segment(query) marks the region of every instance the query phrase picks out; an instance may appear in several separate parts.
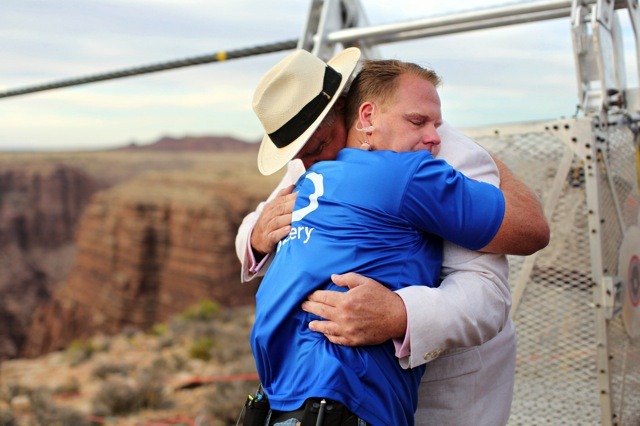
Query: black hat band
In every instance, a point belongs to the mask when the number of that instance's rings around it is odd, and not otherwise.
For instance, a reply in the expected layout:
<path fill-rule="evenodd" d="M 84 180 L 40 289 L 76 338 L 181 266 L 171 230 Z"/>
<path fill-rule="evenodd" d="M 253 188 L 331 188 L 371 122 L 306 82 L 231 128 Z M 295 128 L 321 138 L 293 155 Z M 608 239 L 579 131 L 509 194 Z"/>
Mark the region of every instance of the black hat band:
<path fill-rule="evenodd" d="M 331 67 L 326 65 L 322 91 L 306 105 L 293 117 L 286 123 L 278 129 L 268 135 L 272 142 L 279 148 L 284 148 L 294 141 L 306 131 L 315 120 L 319 117 L 336 93 L 340 85 L 342 77 L 341 74 Z"/>

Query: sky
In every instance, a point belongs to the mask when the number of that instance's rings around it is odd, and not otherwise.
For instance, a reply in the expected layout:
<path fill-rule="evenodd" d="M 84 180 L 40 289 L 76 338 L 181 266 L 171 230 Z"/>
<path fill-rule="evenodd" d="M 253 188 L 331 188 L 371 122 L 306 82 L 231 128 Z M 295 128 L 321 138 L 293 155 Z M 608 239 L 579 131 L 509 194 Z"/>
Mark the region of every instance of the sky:
<path fill-rule="evenodd" d="M 0 91 L 181 59 L 299 38 L 307 17 L 310 0 L 55 0 L 5 0 L 0 15 Z M 162 137 L 207 136 L 231 136 L 255 142 L 263 136 L 261 128 L 251 109 L 252 94 L 261 76 L 291 51 L 287 51 L 195 66 L 0 99 L 0 151 L 21 150 L 88 150 L 118 147 L 131 143 L 148 144 Z M 568 18 L 379 45 L 380 57 L 406 60 L 435 69 L 442 77 L 441 95 L 444 119 L 459 128 L 574 116 L 578 102 L 576 76 L 569 22 Z M 532 1 L 476 0 L 445 2 L 439 0 L 360 0 L 371 26 Z M 626 50 L 635 54 L 630 28 L 623 16 Z M 630 64 L 629 83 L 637 86 L 637 72 Z"/>

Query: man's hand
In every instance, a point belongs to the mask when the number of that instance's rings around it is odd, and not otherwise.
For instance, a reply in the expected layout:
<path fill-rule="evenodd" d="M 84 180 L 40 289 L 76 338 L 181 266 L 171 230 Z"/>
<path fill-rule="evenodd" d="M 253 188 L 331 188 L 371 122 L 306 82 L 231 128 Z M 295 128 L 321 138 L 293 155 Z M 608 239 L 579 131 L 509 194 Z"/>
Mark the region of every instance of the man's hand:
<path fill-rule="evenodd" d="M 274 252 L 277 243 L 289 233 L 291 228 L 292 212 L 297 194 L 291 192 L 295 186 L 291 185 L 279 191 L 275 198 L 266 204 L 255 225 L 251 237 L 251 247 L 253 248 L 256 259 L 260 259 L 269 253 Z"/>
<path fill-rule="evenodd" d="M 355 273 L 348 273 L 342 275 L 332 274 L 332 281 L 337 285 L 350 288 L 347 292 L 342 292 L 326 290 L 318 290 L 311 294 L 301 307 L 305 311 L 326 319 L 322 321 L 312 321 L 309 325 L 310 329 L 324 334 L 333 343 L 348 346 L 370 345 L 379 344 L 393 338 L 403 339 L 407 324 L 406 308 L 400 296 L 390 290 L 374 280 Z"/>

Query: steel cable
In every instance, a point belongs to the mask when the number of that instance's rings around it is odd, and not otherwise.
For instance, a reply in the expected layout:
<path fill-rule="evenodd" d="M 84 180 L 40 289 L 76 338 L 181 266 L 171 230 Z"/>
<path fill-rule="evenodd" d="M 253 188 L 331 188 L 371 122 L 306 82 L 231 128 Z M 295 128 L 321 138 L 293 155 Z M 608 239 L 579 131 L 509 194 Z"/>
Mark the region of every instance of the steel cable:
<path fill-rule="evenodd" d="M 226 51 L 220 51 L 212 54 L 208 54 L 194 57 L 155 64 L 142 66 L 116 71 L 68 79 L 42 84 L 7 90 L 0 93 L 0 98 L 4 98 L 37 92 L 72 86 L 145 74 L 184 67 L 224 61 L 262 54 L 294 49 L 297 45 L 298 40 L 287 40 L 263 45 Z"/>

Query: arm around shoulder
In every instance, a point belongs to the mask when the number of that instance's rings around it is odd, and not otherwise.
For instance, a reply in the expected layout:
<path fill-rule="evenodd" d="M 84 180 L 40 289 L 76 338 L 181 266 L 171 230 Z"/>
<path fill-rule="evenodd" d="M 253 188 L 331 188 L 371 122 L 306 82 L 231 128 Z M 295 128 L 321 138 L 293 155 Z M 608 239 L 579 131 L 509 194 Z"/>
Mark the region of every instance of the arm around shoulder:
<path fill-rule="evenodd" d="M 493 240 L 480 251 L 491 253 L 518 255 L 530 255 L 546 247 L 550 239 L 550 229 L 539 198 L 535 192 L 516 177 L 508 167 L 501 161 L 493 158 L 500 172 L 500 187 L 503 192 L 505 200 L 505 212 L 502 224 Z"/>

